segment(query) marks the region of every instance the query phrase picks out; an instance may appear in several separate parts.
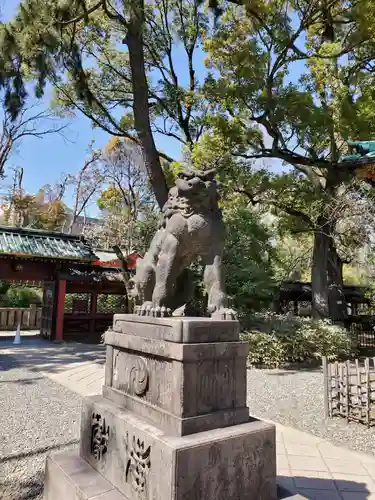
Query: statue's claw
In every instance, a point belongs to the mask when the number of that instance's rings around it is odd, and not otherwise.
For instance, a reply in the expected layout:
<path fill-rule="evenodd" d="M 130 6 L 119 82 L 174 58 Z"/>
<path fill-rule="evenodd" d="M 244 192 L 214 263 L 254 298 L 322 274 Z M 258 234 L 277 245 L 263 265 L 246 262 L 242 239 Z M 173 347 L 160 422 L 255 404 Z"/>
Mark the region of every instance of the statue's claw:
<path fill-rule="evenodd" d="M 215 311 L 211 314 L 212 319 L 227 320 L 236 320 L 237 318 L 237 313 L 232 309 L 224 308 L 222 308 Z"/>
<path fill-rule="evenodd" d="M 140 316 L 148 316 L 150 311 L 152 307 L 152 303 L 150 302 L 146 302 L 139 306 L 136 306 L 135 311 L 136 314 Z"/>
<path fill-rule="evenodd" d="M 160 317 L 161 315 L 161 307 L 159 306 L 157 306 L 153 308 L 153 316 L 156 317 Z"/>
<path fill-rule="evenodd" d="M 153 306 L 152 302 L 146 302 L 141 306 L 137 306 L 135 310 L 136 314 L 140 316 L 153 317 L 170 317 L 171 315 L 171 309 L 164 306 L 160 307 L 161 306 Z"/>
<path fill-rule="evenodd" d="M 170 317 L 171 315 L 171 309 L 164 306 L 163 305 L 160 309 L 160 313 L 161 317 Z"/>

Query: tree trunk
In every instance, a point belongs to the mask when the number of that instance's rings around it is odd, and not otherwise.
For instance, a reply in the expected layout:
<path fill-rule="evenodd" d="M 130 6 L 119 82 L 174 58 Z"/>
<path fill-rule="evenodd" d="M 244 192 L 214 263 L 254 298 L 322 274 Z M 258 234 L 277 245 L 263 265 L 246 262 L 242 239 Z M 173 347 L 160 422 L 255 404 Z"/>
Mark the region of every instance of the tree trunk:
<path fill-rule="evenodd" d="M 112 247 L 121 263 L 121 267 L 124 280 L 125 288 L 125 301 L 126 309 L 127 313 L 133 312 L 129 310 L 129 297 L 130 287 L 129 283 L 130 279 L 130 274 L 127 263 L 126 258 L 118 245 L 116 245 Z"/>
<path fill-rule="evenodd" d="M 346 320 L 348 316 L 346 299 L 345 298 L 343 288 L 343 277 L 342 272 L 343 264 L 335 246 L 333 238 L 331 238 L 328 253 L 328 280 L 329 302 L 329 317 L 335 321 L 342 321 Z"/>
<path fill-rule="evenodd" d="M 315 319 L 323 319 L 329 317 L 328 290 L 327 267 L 328 257 L 329 237 L 324 230 L 324 221 L 320 220 L 318 222 L 319 229 L 314 233 L 314 243 L 312 261 L 311 279 L 312 283 L 312 317 Z"/>
<path fill-rule="evenodd" d="M 144 23 L 144 4 L 143 0 L 133 0 L 130 4 L 130 17 L 126 39 L 129 53 L 129 61 L 131 69 L 134 101 L 133 105 L 134 123 L 139 139 L 144 160 L 151 184 L 155 194 L 159 206 L 161 209 L 167 200 L 168 194 L 168 189 L 152 133 L 149 114 L 148 93 L 148 86 L 145 69 L 143 41 L 143 36 L 142 32 Z"/>
<path fill-rule="evenodd" d="M 315 233 L 314 238 L 314 244 L 312 262 L 312 316 L 316 319 L 324 319 L 329 318 L 338 321 L 344 321 L 347 317 L 347 312 L 346 303 L 343 291 L 342 266 L 342 262 L 337 252 L 332 234 L 332 227 L 328 220 L 321 217 L 318 222 L 318 229 Z"/>

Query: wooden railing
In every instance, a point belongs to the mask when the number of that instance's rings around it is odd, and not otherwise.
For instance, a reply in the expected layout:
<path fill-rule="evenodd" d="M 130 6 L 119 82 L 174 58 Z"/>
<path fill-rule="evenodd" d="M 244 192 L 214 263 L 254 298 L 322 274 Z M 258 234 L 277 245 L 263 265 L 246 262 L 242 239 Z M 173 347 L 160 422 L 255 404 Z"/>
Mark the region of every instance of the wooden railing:
<path fill-rule="evenodd" d="M 41 318 L 41 314 L 42 310 L 40 307 L 32 306 L 29 308 L 0 308 L 0 330 L 4 331 L 16 329 L 19 323 L 22 330 L 37 330 L 40 328 Z"/>

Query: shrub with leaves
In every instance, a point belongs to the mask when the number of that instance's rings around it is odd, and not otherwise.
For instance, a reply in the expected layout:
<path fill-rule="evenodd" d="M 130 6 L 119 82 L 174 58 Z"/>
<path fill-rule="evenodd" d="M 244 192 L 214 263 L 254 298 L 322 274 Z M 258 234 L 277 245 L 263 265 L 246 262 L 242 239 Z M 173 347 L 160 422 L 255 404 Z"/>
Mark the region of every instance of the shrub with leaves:
<path fill-rule="evenodd" d="M 249 341 L 249 354 L 248 359 L 251 364 L 256 366 L 277 367 L 285 361 L 285 350 L 282 341 L 275 334 L 271 334 L 260 332 L 255 332 L 253 333 L 248 333 L 242 334 L 242 340 L 246 340 Z"/>
<path fill-rule="evenodd" d="M 6 293 L 10 287 L 10 282 L 5 280 L 0 280 L 0 295 L 6 294 Z"/>
<path fill-rule="evenodd" d="M 6 293 L 0 296 L 0 306 L 5 307 L 15 307 L 26 308 L 33 304 L 40 305 L 42 301 L 41 296 L 41 291 L 33 288 L 21 286 L 10 286 Z"/>
<path fill-rule="evenodd" d="M 271 243 L 271 235 L 266 226 L 259 220 L 259 216 L 250 209 L 233 204 L 224 210 L 224 218 L 226 226 L 226 234 L 224 258 L 224 266 L 226 278 L 227 292 L 231 299 L 233 307 L 237 310 L 241 318 L 251 310 L 256 311 L 268 306 L 273 299 L 275 286 L 270 258 L 273 254 L 273 249 Z"/>
<path fill-rule="evenodd" d="M 356 342 L 346 329 L 327 320 L 314 321 L 309 318 L 303 318 L 285 315 L 266 314 L 264 315 L 254 315 L 254 328 L 250 331 L 242 334 L 243 340 L 249 341 L 249 362 L 254 365 L 270 367 L 277 367 L 284 363 L 312 362 L 321 360 L 322 356 L 326 356 L 331 361 L 347 358 L 355 354 L 357 349 Z"/>

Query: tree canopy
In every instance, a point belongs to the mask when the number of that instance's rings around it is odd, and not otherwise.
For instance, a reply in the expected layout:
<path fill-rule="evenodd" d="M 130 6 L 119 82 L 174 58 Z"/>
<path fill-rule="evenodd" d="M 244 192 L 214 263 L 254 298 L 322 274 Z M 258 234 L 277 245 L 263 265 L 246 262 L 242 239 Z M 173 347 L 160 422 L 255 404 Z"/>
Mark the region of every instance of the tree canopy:
<path fill-rule="evenodd" d="M 313 235 L 312 271 L 313 311 L 316 316 L 343 319 L 347 313 L 342 291 L 343 247 L 355 246 L 359 233 L 342 229 L 344 220 L 356 204 L 361 207 L 370 194 L 358 190 L 351 165 L 337 165 L 350 137 L 371 138 L 375 132 L 373 95 L 375 51 L 374 37 L 375 5 L 373 0 L 354 1 L 326 0 L 251 0 L 223 2 L 211 1 L 208 6 L 197 0 L 154 0 L 146 4 L 143 0 L 122 1 L 92 0 L 57 1 L 53 0 L 23 0 L 17 15 L 9 24 L 1 26 L 0 85 L 5 93 L 5 106 L 14 119 L 27 101 L 27 82 L 34 81 L 36 95 L 41 96 L 47 81 L 56 89 L 55 107 L 61 113 L 79 112 L 113 136 L 132 141 L 139 147 L 157 203 L 162 206 L 167 196 L 166 173 L 173 173 L 173 158 L 156 148 L 155 136 L 162 133 L 180 143 L 186 160 L 201 168 L 217 167 L 224 184 L 224 204 L 237 203 L 239 199 L 250 206 L 260 205 L 280 219 L 280 231 L 287 230 L 295 234 L 309 232 Z M 277 159 L 289 172 L 275 175 L 270 168 L 270 161 Z M 267 161 L 262 168 L 254 166 L 254 159 Z M 176 59 L 183 66 L 184 79 L 177 70 Z M 204 58 L 208 73 L 198 69 Z"/>

